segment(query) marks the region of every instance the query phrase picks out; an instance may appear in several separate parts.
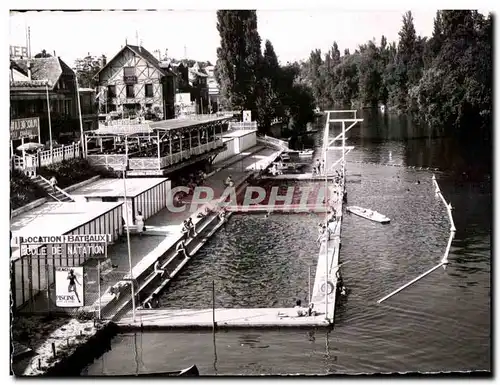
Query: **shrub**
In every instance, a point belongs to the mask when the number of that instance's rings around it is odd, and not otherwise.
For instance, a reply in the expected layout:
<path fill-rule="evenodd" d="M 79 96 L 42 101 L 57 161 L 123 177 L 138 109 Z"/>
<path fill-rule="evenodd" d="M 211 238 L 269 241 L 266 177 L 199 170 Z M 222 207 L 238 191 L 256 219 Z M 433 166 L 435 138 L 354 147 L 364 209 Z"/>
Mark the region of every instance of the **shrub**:
<path fill-rule="evenodd" d="M 62 162 L 39 168 L 38 173 L 49 180 L 53 176 L 55 176 L 58 182 L 58 186 L 61 188 L 65 188 L 75 184 L 89 179 L 98 175 L 105 177 L 115 177 L 114 173 L 102 168 L 96 168 L 91 166 L 86 159 L 75 158 L 68 160 Z"/>
<path fill-rule="evenodd" d="M 14 210 L 27 204 L 38 199 L 42 198 L 46 196 L 45 191 L 36 184 L 37 183 L 32 182 L 30 178 L 21 172 L 17 170 L 12 170 L 10 176 L 10 195 L 11 209 Z"/>

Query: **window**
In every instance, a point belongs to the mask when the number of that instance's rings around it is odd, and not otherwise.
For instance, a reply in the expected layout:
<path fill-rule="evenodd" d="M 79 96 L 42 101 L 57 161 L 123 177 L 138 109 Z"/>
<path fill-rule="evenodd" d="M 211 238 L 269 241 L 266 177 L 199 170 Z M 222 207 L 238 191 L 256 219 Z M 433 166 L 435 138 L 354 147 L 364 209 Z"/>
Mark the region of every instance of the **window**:
<path fill-rule="evenodd" d="M 131 76 L 135 76 L 135 67 L 125 67 L 123 68 L 124 72 L 124 76 L 126 77 Z"/>
<path fill-rule="evenodd" d="M 64 103 L 64 113 L 68 115 L 72 114 L 71 113 L 71 100 L 65 100 Z M 52 109 L 52 106 L 51 107 Z"/>
<path fill-rule="evenodd" d="M 145 87 L 145 96 L 148 97 L 153 97 L 153 85 L 151 84 L 146 84 Z"/>
<path fill-rule="evenodd" d="M 133 98 L 135 97 L 134 90 L 134 85 L 126 85 L 126 97 L 129 98 Z"/>
<path fill-rule="evenodd" d="M 116 87 L 115 85 L 111 85 L 109 86 L 108 87 L 108 96 L 109 98 L 116 97 Z"/>

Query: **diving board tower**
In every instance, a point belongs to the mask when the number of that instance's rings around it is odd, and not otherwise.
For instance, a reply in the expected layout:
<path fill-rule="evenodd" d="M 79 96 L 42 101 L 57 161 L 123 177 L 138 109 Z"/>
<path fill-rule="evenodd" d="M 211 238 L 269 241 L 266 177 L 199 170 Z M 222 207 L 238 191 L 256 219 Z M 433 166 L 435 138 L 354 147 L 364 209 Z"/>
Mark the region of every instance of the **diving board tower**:
<path fill-rule="evenodd" d="M 344 197 L 346 193 L 345 186 L 345 177 L 346 166 L 345 157 L 355 146 L 346 146 L 346 133 L 358 123 L 364 120 L 357 118 L 357 110 L 328 110 L 324 133 L 322 153 L 324 159 L 325 183 L 325 206 L 333 205 L 338 213 L 334 221 L 329 223 L 328 219 L 329 215 L 327 210 L 325 216 L 325 222 L 330 234 L 325 241 L 321 243 L 313 292 L 315 307 L 322 312 L 321 302 L 324 302 L 324 310 L 326 319 L 330 324 L 334 323 L 335 308 L 338 280 L 337 273 L 340 269 L 339 258 L 341 227 Z M 339 163 L 341 163 L 341 179 L 340 186 L 335 186 L 334 178 L 327 178 Z M 331 204 L 327 193 L 335 189 L 340 193 L 336 202 Z M 341 126 L 341 132 L 331 139 L 330 134 L 336 124 Z M 330 152 L 336 154 L 338 158 L 329 159 Z M 341 146 L 336 145 L 337 141 L 341 141 Z"/>

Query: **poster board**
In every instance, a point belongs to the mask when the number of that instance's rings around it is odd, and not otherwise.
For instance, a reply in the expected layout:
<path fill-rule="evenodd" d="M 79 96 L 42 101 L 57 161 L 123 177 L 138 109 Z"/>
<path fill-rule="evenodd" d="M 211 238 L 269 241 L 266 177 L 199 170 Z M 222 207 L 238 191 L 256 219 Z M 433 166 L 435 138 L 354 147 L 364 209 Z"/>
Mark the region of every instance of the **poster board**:
<path fill-rule="evenodd" d="M 251 112 L 250 110 L 247 110 L 243 111 L 243 122 L 251 122 Z"/>
<path fill-rule="evenodd" d="M 70 267 L 56 266 L 55 271 L 56 307 L 75 308 L 84 306 L 84 266 L 76 267 Z M 73 277 L 71 277 L 71 270 L 73 273 Z"/>

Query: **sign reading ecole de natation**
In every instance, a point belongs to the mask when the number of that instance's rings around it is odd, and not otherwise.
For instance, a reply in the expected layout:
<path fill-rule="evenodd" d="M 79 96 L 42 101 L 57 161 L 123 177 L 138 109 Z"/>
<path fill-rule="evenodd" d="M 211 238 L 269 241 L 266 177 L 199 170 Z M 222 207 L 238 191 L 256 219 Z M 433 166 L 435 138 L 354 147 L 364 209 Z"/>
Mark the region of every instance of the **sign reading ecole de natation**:
<path fill-rule="evenodd" d="M 40 136 L 40 124 L 39 117 L 34 117 L 30 118 L 15 119 L 11 120 L 11 125 L 10 130 L 11 140 L 16 140 L 27 137 Z"/>
<path fill-rule="evenodd" d="M 61 248 L 53 244 L 66 244 L 73 245 L 72 248 L 68 248 L 68 255 L 79 253 L 87 254 L 87 253 L 107 255 L 105 247 L 97 244 L 102 243 L 108 244 L 112 241 L 112 234 L 87 234 L 85 235 L 62 235 L 50 236 L 44 235 L 24 236 L 14 237 L 14 243 L 20 246 L 37 246 L 38 248 L 24 255 L 48 255 L 47 245 L 52 244 L 51 251 L 52 257 L 61 253 Z M 84 306 L 84 266 L 54 266 L 55 292 L 55 301 L 57 307 L 80 307 Z M 88 244 L 83 246 L 80 244 Z"/>

